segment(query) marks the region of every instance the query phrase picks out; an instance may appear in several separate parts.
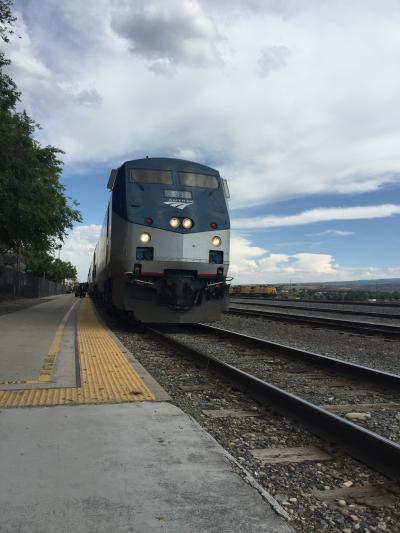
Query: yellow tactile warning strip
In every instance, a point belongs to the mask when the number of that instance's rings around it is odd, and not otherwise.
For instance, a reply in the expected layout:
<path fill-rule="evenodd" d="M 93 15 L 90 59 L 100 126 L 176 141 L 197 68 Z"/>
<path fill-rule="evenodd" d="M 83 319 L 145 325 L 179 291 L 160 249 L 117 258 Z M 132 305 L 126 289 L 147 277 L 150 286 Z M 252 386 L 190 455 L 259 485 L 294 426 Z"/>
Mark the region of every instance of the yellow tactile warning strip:
<path fill-rule="evenodd" d="M 132 399 L 147 400 L 155 400 L 154 396 L 136 372 L 112 337 L 100 323 L 97 318 L 90 300 L 85 299 L 82 304 L 78 326 L 78 342 L 80 358 L 82 387 L 89 398 L 101 401 L 119 400 L 132 401 Z"/>
<path fill-rule="evenodd" d="M 29 389 L 14 391 L 0 391 L 0 407 L 17 407 L 85 404 L 140 401 L 147 400 L 155 400 L 154 395 L 138 375 L 117 344 L 97 318 L 90 300 L 86 299 L 81 302 L 81 308 L 79 312 L 77 333 L 80 362 L 80 368 L 81 386 L 74 388 L 53 388 Z"/>

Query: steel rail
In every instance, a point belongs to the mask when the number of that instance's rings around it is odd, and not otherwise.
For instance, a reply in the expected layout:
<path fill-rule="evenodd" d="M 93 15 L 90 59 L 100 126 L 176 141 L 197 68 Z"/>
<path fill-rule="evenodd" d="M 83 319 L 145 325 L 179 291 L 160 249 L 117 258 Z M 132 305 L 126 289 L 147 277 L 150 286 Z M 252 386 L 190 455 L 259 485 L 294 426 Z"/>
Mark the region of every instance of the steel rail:
<path fill-rule="evenodd" d="M 344 320 L 333 318 L 302 315 L 297 315 L 264 310 L 245 309 L 240 307 L 230 307 L 229 314 L 236 314 L 263 317 L 274 320 L 282 320 L 291 322 L 295 322 L 303 324 L 319 325 L 325 327 L 345 329 L 360 333 L 361 332 L 375 335 L 380 334 L 393 337 L 400 337 L 400 326 L 381 324 L 370 322 L 362 322 L 358 321 Z"/>
<path fill-rule="evenodd" d="M 260 348 L 264 348 L 277 350 L 285 355 L 297 360 L 301 359 L 306 362 L 314 364 L 325 369 L 329 368 L 335 371 L 361 379 L 366 379 L 384 386 L 393 388 L 400 391 L 400 376 L 354 363 L 346 361 L 333 357 L 316 353 L 311 351 L 304 350 L 291 346 L 244 334 L 213 326 L 202 324 L 196 324 L 194 328 L 200 331 L 215 333 L 221 336 L 234 338 L 243 342 L 250 343 Z"/>
<path fill-rule="evenodd" d="M 360 426 L 273 385 L 216 358 L 193 348 L 156 329 L 148 327 L 147 330 L 154 336 L 173 347 L 178 349 L 194 358 L 233 382 L 262 404 L 271 405 L 271 403 L 282 413 L 301 422 L 313 433 L 324 439 L 335 443 L 356 459 L 394 480 L 400 480 L 400 446 L 396 443 Z"/>
<path fill-rule="evenodd" d="M 387 307 L 400 308 L 400 301 L 397 303 L 376 301 L 378 302 L 367 302 L 358 300 L 323 300 L 305 299 L 301 298 L 297 299 L 277 298 L 270 298 L 259 296 L 253 295 L 249 295 L 231 294 L 232 297 L 236 298 L 243 299 L 251 297 L 253 298 L 257 298 L 263 301 L 293 302 L 297 303 L 306 302 L 318 304 L 332 304 L 353 305 L 357 305 L 377 307 Z"/>
<path fill-rule="evenodd" d="M 381 313 L 365 311 L 354 311 L 346 309 L 344 310 L 327 308 L 296 305 L 272 304 L 264 302 L 247 301 L 243 298 L 241 302 L 239 298 L 236 301 L 230 300 L 231 304 L 240 305 L 259 306 L 265 308 L 269 307 L 269 309 L 286 309 L 303 310 L 317 312 L 337 314 L 348 315 L 357 315 L 362 316 L 375 317 L 385 319 L 395 319 L 399 320 L 400 325 L 400 314 Z"/>

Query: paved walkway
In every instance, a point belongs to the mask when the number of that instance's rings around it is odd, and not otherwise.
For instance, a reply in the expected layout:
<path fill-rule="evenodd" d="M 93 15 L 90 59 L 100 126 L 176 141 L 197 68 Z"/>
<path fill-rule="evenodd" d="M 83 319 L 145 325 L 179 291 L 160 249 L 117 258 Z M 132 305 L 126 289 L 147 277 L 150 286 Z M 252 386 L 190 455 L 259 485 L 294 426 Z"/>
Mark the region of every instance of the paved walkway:
<path fill-rule="evenodd" d="M 25 382 L 38 379 L 43 366 L 44 361 L 47 356 L 58 327 L 75 301 L 71 295 L 60 295 L 49 298 L 46 302 L 11 313 L 0 316 L 0 383 L 4 383 L 16 381 Z"/>

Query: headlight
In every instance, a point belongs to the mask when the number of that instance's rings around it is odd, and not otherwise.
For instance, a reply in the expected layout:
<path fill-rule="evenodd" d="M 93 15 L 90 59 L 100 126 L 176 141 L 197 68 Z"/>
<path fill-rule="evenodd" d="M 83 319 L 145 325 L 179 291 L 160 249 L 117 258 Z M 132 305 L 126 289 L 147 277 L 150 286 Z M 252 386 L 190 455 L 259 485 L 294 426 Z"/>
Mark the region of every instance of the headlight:
<path fill-rule="evenodd" d="M 193 221 L 191 219 L 187 218 L 186 218 L 182 220 L 182 225 L 185 229 L 189 229 L 192 228 L 193 224 Z"/>
<path fill-rule="evenodd" d="M 151 238 L 150 234 L 146 232 L 145 232 L 140 235 L 140 240 L 142 243 L 146 243 L 150 242 Z"/>
<path fill-rule="evenodd" d="M 218 236 L 214 236 L 211 240 L 211 242 L 213 246 L 217 247 L 221 245 L 221 238 Z"/>
<path fill-rule="evenodd" d="M 175 228 L 179 227 L 180 223 L 180 220 L 176 217 L 174 217 L 170 219 L 169 223 L 171 227 Z"/>

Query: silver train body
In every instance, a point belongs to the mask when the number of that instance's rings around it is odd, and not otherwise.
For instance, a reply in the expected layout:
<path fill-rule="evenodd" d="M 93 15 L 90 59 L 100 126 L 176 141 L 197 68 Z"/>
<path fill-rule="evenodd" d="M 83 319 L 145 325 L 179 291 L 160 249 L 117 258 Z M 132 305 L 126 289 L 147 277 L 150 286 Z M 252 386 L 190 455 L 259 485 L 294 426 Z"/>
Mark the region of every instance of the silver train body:
<path fill-rule="evenodd" d="M 191 323 L 218 320 L 227 307 L 229 295 L 228 275 L 230 229 L 227 199 L 229 195 L 226 183 L 214 169 L 195 163 L 176 159 L 162 158 L 147 158 L 124 163 L 117 171 L 112 171 L 108 185 L 112 192 L 99 240 L 96 246 L 88 277 L 90 294 L 131 315 L 135 320 L 148 323 Z"/>

